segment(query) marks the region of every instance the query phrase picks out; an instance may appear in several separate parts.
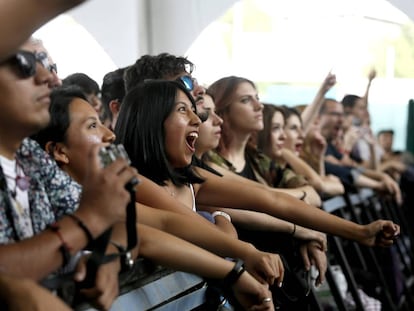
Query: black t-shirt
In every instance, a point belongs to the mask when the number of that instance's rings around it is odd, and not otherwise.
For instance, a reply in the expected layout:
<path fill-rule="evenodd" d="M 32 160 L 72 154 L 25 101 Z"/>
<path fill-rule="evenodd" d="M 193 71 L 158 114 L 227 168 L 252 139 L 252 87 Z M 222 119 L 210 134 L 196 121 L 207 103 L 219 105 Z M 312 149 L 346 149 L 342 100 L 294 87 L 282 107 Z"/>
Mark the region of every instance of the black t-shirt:
<path fill-rule="evenodd" d="M 246 161 L 246 163 L 244 167 L 241 172 L 235 172 L 239 175 L 254 181 L 258 181 L 255 175 L 254 171 L 249 162 L 250 161 Z"/>

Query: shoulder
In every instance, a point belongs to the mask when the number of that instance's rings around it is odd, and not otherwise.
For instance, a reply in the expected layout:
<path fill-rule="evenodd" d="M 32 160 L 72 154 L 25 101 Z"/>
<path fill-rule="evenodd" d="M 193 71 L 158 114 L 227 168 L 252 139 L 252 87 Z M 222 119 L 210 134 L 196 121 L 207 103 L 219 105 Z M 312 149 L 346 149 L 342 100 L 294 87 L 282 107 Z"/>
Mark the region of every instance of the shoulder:
<path fill-rule="evenodd" d="M 206 155 L 207 162 L 209 162 L 221 167 L 225 168 L 234 172 L 236 171 L 234 166 L 227 160 L 220 155 L 220 154 L 215 151 L 209 151 Z"/>

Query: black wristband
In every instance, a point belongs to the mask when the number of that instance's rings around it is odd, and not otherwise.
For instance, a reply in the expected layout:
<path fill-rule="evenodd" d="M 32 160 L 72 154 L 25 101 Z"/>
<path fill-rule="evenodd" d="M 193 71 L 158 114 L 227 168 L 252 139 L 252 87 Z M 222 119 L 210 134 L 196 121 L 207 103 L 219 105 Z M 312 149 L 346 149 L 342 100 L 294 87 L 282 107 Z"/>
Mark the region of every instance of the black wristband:
<path fill-rule="evenodd" d="M 293 223 L 293 229 L 291 233 L 291 236 L 295 236 L 294 235 L 296 231 L 296 225 L 297 224 Z"/>
<path fill-rule="evenodd" d="M 223 283 L 225 287 L 229 288 L 240 278 L 241 274 L 245 271 L 244 264 L 243 260 L 239 259 L 237 259 L 233 268 L 226 276 L 223 280 Z"/>
<path fill-rule="evenodd" d="M 306 191 L 303 191 L 302 190 L 303 194 L 300 198 L 300 200 L 304 201 L 304 199 L 305 199 L 307 194 Z"/>
<path fill-rule="evenodd" d="M 86 236 L 88 240 L 88 245 L 94 241 L 93 237 L 90 231 L 86 225 L 83 222 L 80 218 L 73 214 L 65 214 L 74 220 L 78 226 L 82 229 Z"/>

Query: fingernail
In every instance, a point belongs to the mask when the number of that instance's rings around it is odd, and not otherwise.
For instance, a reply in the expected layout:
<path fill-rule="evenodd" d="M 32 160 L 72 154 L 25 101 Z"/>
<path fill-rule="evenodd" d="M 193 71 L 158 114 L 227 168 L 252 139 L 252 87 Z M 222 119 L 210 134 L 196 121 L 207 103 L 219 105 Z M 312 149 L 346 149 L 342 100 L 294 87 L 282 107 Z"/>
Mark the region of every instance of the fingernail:
<path fill-rule="evenodd" d="M 280 282 L 278 286 L 281 287 L 282 287 L 283 283 L 284 282 Z"/>

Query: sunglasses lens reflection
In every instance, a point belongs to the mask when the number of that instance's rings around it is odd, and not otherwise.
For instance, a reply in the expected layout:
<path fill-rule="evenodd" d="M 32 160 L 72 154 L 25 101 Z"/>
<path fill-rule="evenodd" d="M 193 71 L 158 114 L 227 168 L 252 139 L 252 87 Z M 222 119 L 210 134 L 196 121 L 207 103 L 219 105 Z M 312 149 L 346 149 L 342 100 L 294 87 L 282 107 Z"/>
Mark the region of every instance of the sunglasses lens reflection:
<path fill-rule="evenodd" d="M 194 87 L 192 79 L 190 76 L 184 76 L 180 78 L 184 85 L 188 91 L 192 91 Z"/>
<path fill-rule="evenodd" d="M 36 63 L 38 62 L 45 68 L 51 72 L 57 73 L 57 68 L 56 64 L 50 64 L 48 59 L 48 55 L 44 52 L 34 53 L 27 51 L 18 51 L 15 57 L 15 61 L 17 66 L 20 71 L 23 78 L 27 78 L 36 75 Z"/>
<path fill-rule="evenodd" d="M 27 52 L 20 52 L 16 54 L 16 59 L 18 67 L 22 75 L 22 76 L 26 78 L 34 75 L 36 71 L 36 59 L 34 54 Z"/>

